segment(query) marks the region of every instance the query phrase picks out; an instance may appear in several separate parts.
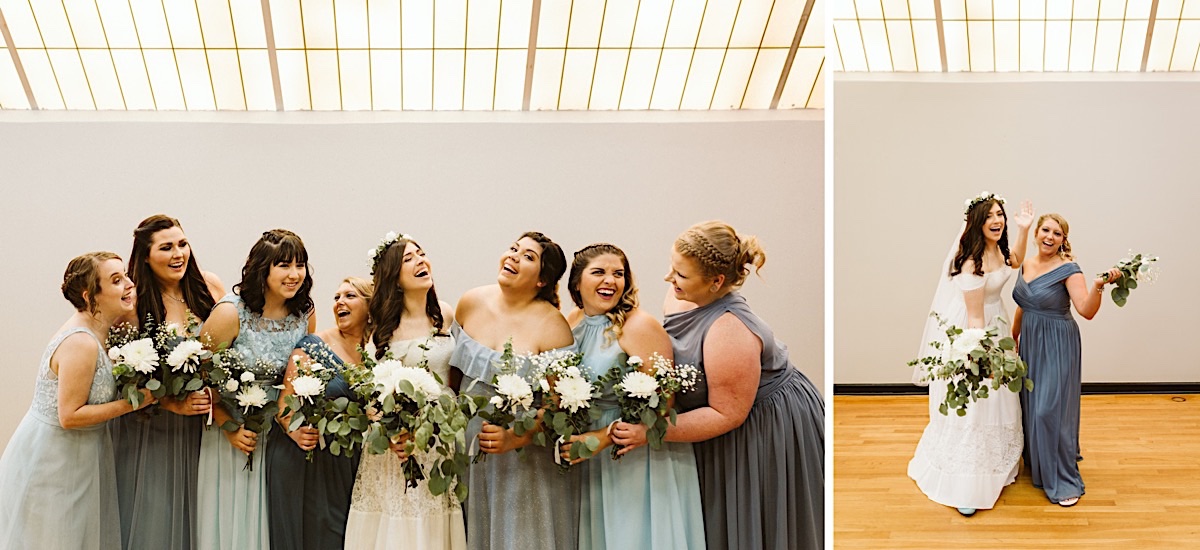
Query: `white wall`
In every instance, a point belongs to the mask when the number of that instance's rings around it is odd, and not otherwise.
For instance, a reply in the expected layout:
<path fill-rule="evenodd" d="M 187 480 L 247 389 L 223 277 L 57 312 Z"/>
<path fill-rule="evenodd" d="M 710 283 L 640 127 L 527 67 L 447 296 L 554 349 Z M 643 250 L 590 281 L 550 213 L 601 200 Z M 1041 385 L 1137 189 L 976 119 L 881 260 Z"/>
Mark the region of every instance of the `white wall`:
<path fill-rule="evenodd" d="M 1059 212 L 1067 219 L 1076 257 L 1087 276 L 1102 272 L 1131 249 L 1162 255 L 1160 281 L 1135 290 L 1123 310 L 1106 298 L 1095 320 L 1081 322 L 1084 382 L 1197 382 L 1200 376 L 1192 346 L 1200 330 L 1193 306 L 1200 302 L 1200 258 L 1194 236 L 1200 197 L 1196 177 L 1197 130 L 1200 126 L 1200 79 L 1192 75 L 839 75 L 833 86 L 835 383 L 908 383 L 910 372 L 904 363 L 915 356 L 942 260 L 961 223 L 963 201 L 986 189 L 1008 197 L 1010 211 L 1024 199 L 1032 200 L 1038 213 Z M 1005 294 L 1010 312 L 1013 278 Z"/>
<path fill-rule="evenodd" d="M 202 268 L 216 272 L 230 289 L 238 280 L 245 255 L 262 231 L 279 226 L 293 230 L 306 241 L 315 275 L 314 295 L 322 328 L 332 325 L 330 297 L 344 275 L 367 276 L 366 253 L 388 229 L 413 234 L 428 251 L 441 297 L 453 303 L 469 287 L 494 282 L 500 253 L 524 230 L 543 230 L 569 253 L 595 241 L 608 240 L 628 251 L 646 310 L 660 314 L 670 247 L 675 236 L 692 223 L 720 217 L 739 230 L 759 235 L 769 255 L 762 279 L 751 279 L 743 290 L 754 307 L 792 349 L 797 364 L 823 388 L 823 127 L 821 112 L 732 113 L 254 113 L 0 113 L 0 177 L 5 195 L 0 204 L 0 275 L 0 348 L 5 352 L 5 381 L 0 388 L 0 441 L 6 441 L 30 402 L 37 363 L 52 333 L 73 310 L 58 291 L 67 260 L 83 252 L 107 248 L 127 257 L 137 222 L 159 211 L 181 219 Z"/>

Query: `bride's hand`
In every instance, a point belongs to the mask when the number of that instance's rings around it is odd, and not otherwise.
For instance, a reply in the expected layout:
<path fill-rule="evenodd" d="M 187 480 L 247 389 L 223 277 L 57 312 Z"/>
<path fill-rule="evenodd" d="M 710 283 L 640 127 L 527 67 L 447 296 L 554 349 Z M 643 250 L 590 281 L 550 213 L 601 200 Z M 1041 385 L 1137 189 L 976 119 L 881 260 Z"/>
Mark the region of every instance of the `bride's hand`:
<path fill-rule="evenodd" d="M 1021 203 L 1020 211 L 1013 216 L 1012 219 L 1020 230 L 1027 231 L 1032 224 L 1035 216 L 1035 212 L 1031 201 L 1026 200 Z"/>

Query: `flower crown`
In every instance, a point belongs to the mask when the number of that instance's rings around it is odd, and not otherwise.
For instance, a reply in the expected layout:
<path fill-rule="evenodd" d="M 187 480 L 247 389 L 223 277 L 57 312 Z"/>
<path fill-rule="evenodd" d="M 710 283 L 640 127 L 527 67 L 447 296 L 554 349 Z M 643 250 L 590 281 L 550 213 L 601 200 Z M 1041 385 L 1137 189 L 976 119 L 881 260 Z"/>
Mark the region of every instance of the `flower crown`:
<path fill-rule="evenodd" d="M 402 239 L 412 241 L 413 237 L 408 234 L 398 234 L 390 230 L 380 241 L 379 245 L 373 248 L 368 251 L 368 265 L 371 276 L 374 276 L 377 265 L 387 249 L 392 245 Z"/>
<path fill-rule="evenodd" d="M 994 200 L 1002 204 L 1005 203 L 1005 199 L 1000 195 L 991 193 L 987 191 L 983 191 L 975 197 L 965 201 L 964 215 L 969 214 L 970 210 L 976 205 L 983 202 Z"/>

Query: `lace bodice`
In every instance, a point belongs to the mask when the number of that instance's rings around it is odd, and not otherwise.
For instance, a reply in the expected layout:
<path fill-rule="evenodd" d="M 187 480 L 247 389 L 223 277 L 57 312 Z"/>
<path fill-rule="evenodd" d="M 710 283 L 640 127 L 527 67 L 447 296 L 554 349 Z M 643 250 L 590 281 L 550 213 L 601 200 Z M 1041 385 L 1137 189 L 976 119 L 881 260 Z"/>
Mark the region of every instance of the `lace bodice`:
<path fill-rule="evenodd" d="M 280 381 L 292 352 L 297 344 L 307 333 L 308 315 L 301 316 L 291 315 L 279 320 L 267 319 L 249 310 L 237 294 L 228 294 L 217 303 L 233 303 L 237 308 L 239 320 L 239 332 L 231 347 L 241 353 L 246 363 L 259 379 L 266 379 Z M 278 397 L 278 389 L 268 388 L 268 395 L 272 400 Z"/>
<path fill-rule="evenodd" d="M 98 347 L 98 351 L 94 374 L 87 402 L 89 404 L 101 404 L 110 402 L 116 399 L 117 390 L 115 379 L 112 373 L 113 365 L 104 348 L 94 334 L 86 328 L 76 327 L 62 332 L 50 342 L 43 354 L 35 384 L 35 395 L 30 409 L 55 423 L 59 423 L 58 406 L 58 395 L 59 377 L 50 368 L 50 360 L 56 350 L 67 337 L 73 334 L 83 332 L 95 339 Z M 103 422 L 91 428 L 104 427 Z"/>
<path fill-rule="evenodd" d="M 427 368 L 441 380 L 443 387 L 446 387 L 449 381 L 450 357 L 455 347 L 455 338 L 451 335 L 440 335 L 430 339 L 426 338 L 419 338 L 391 341 L 388 348 L 396 359 L 401 361 L 405 366 L 414 367 L 421 363 L 423 356 L 428 359 Z M 428 340 L 430 343 L 428 351 L 422 350 L 419 346 Z"/>

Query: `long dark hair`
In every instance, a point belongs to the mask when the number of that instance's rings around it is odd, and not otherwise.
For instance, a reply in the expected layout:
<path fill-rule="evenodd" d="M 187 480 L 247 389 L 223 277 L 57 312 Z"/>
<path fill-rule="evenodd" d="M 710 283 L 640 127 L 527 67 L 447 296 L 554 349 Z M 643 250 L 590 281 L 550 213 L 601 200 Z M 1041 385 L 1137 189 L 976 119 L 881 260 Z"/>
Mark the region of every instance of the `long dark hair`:
<path fill-rule="evenodd" d="M 161 288 L 148 262 L 154 234 L 173 227 L 183 228 L 178 220 L 162 214 L 157 214 L 142 220 L 133 233 L 134 240 L 127 267 L 129 277 L 136 285 L 138 323 L 165 323 L 166 314 L 161 295 Z M 201 321 L 206 320 L 215 305 L 214 300 L 192 249 L 180 286 L 186 307 Z"/>
<path fill-rule="evenodd" d="M 382 359 L 388 350 L 394 331 L 399 327 L 404 305 L 403 289 L 399 285 L 399 276 L 403 261 L 404 251 L 410 241 L 421 251 L 419 244 L 402 236 L 390 245 L 377 260 L 373 274 L 374 292 L 368 304 L 370 318 L 369 327 L 376 350 L 376 359 Z M 431 286 L 426 295 L 426 316 L 430 319 L 438 333 L 443 333 L 444 321 L 440 305 L 436 293 L 435 286 Z"/>
<path fill-rule="evenodd" d="M 517 241 L 527 237 L 540 244 L 543 250 L 541 256 L 541 267 L 539 273 L 539 280 L 544 285 L 538 289 L 536 297 L 548 302 L 556 308 L 561 307 L 558 292 L 558 282 L 566 271 L 566 260 L 565 255 L 560 246 L 540 232 L 529 231 L 522 234 Z"/>
<path fill-rule="evenodd" d="M 303 316 L 315 307 L 310 295 L 313 284 L 313 270 L 308 261 L 308 254 L 300 237 L 293 232 L 283 229 L 274 229 L 263 233 L 251 249 L 241 272 L 241 280 L 232 289 L 238 294 L 247 308 L 261 316 L 265 303 L 266 283 L 271 267 L 279 263 L 295 262 L 305 264 L 306 268 L 305 278 L 296 294 L 284 303 L 290 315 Z"/>
<path fill-rule="evenodd" d="M 1004 209 L 1003 203 L 995 199 L 980 202 L 971 207 L 966 216 L 966 228 L 960 237 L 958 250 L 952 262 L 949 276 L 956 276 L 962 272 L 962 266 L 969 257 L 973 261 L 974 265 L 973 275 L 983 276 L 983 254 L 985 250 L 985 239 L 982 233 L 982 228 L 987 219 L 993 204 L 999 205 L 1005 222 L 1005 226 L 998 244 L 1003 255 L 1005 264 L 1011 266 L 1010 254 L 1007 229 L 1007 215 Z"/>
<path fill-rule="evenodd" d="M 619 339 L 622 334 L 623 326 L 628 314 L 638 306 L 637 289 L 627 256 L 622 250 L 614 245 L 606 243 L 596 243 L 588 246 L 574 253 L 573 260 L 567 285 L 568 291 L 574 303 L 578 308 L 583 309 L 582 295 L 579 289 L 583 273 L 592 259 L 602 255 L 609 254 L 616 256 L 621 260 L 623 266 L 625 283 L 623 293 L 618 297 L 617 304 L 605 314 L 612 324 L 612 335 Z"/>

